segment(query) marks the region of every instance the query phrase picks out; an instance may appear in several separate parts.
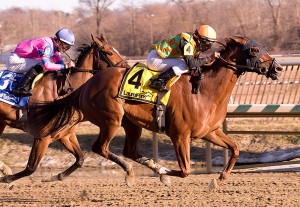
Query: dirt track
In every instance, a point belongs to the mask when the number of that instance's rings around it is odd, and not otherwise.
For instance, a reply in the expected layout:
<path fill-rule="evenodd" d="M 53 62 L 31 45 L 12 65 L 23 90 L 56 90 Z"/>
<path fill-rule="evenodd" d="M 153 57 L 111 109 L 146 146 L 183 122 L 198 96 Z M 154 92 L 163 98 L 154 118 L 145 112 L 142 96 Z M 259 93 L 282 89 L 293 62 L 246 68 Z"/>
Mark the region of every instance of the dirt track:
<path fill-rule="evenodd" d="M 92 177 L 87 173 L 86 175 L 76 173 L 69 178 L 63 181 L 48 183 L 44 183 L 40 182 L 42 177 L 36 175 L 29 178 L 25 178 L 14 183 L 11 189 L 5 184 L 0 184 L 1 191 L 0 198 L 0 206 L 90 206 L 128 206 L 132 207 L 153 206 L 222 206 L 245 206 L 249 207 L 268 206 L 294 206 L 300 206 L 300 172 L 290 172 L 288 173 L 234 173 L 225 184 L 213 192 L 208 191 L 209 184 L 212 178 L 218 178 L 217 174 L 205 175 L 207 174 L 191 175 L 186 178 L 172 178 L 172 186 L 169 187 L 165 186 L 160 182 L 158 177 L 143 176 L 137 178 L 135 186 L 131 188 L 127 187 L 122 176 L 117 176 L 106 179 L 99 175 Z"/>

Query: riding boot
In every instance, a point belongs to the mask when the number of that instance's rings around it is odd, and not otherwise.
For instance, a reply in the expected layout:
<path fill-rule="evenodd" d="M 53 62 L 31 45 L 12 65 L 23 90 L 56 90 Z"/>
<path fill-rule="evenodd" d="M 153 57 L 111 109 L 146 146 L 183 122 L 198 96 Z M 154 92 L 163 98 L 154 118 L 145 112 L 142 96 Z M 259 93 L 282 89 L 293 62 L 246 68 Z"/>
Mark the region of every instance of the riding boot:
<path fill-rule="evenodd" d="M 43 71 L 43 67 L 41 65 L 37 65 L 35 66 L 26 72 L 26 73 L 21 79 L 16 87 L 17 88 L 14 88 L 12 93 L 17 96 L 30 96 L 32 95 L 31 88 L 31 84 L 34 79 L 37 75 Z"/>
<path fill-rule="evenodd" d="M 175 72 L 174 72 L 173 68 L 170 68 L 158 75 L 158 77 L 150 79 L 151 83 L 150 82 L 150 87 L 156 89 L 160 91 L 169 91 L 169 90 L 166 86 L 167 82 L 172 78 L 176 76 Z"/>

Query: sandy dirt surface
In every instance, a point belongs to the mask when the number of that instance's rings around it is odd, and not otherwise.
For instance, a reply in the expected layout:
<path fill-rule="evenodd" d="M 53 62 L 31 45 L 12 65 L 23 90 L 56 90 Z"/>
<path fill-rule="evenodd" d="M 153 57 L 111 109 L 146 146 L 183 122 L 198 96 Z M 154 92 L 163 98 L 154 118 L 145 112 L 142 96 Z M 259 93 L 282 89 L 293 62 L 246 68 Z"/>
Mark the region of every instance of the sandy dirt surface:
<path fill-rule="evenodd" d="M 295 207 L 300 207 L 300 170 L 293 172 L 234 172 L 222 186 L 213 192 L 209 192 L 209 184 L 213 178 L 218 178 L 219 174 L 204 174 L 205 160 L 205 143 L 201 141 L 192 142 L 191 151 L 192 166 L 193 174 L 185 178 L 172 178 L 172 185 L 168 187 L 161 183 L 158 177 L 154 177 L 151 171 L 134 163 L 137 176 L 135 186 L 130 189 L 125 183 L 125 173 L 117 166 L 95 154 L 91 150 L 91 146 L 97 137 L 98 129 L 88 124 L 83 124 L 78 132 L 78 138 L 85 156 L 85 162 L 82 168 L 63 181 L 47 183 L 41 182 L 46 174 L 52 172 L 54 175 L 64 170 L 74 162 L 74 158 L 56 142 L 51 145 L 35 173 L 28 177 L 23 178 L 10 185 L 0 183 L 0 207 L 36 206 L 40 207 L 57 206 L 82 206 L 86 207 L 97 206 L 159 207 L 164 206 L 181 207 L 192 206 L 199 207 L 206 206 L 224 207 L 222 206 L 251 207 L 265 206 L 272 207 L 276 206 Z M 240 148 L 240 158 L 260 158 L 267 152 L 274 153 L 278 150 L 298 150 L 300 146 L 299 136 L 269 136 L 259 135 L 253 136 L 237 135 L 232 137 L 238 144 Z M 25 168 L 32 142 L 32 138 L 24 133 L 7 127 L 0 140 L 0 160 L 12 168 L 14 174 Z M 178 169 L 173 147 L 169 139 L 159 136 L 159 153 L 160 163 L 169 168 Z M 143 133 L 143 137 L 140 143 L 140 150 L 142 154 L 152 157 L 152 133 Z M 124 135 L 121 131 L 111 144 L 111 150 L 117 154 L 121 155 L 124 143 Z M 290 127 L 298 131 L 299 121 L 292 120 L 285 128 Z M 223 150 L 213 147 L 212 158 L 223 155 Z M 236 122 L 236 128 L 240 124 L 244 127 L 246 123 Z M 248 121 L 246 126 L 250 127 Z"/>
<path fill-rule="evenodd" d="M 43 183 L 40 181 L 42 177 L 37 176 L 17 181 L 14 185 L 10 187 L 6 184 L 0 184 L 1 191 L 0 198 L 0 206 L 70 206 L 123 206 L 138 207 L 147 206 L 151 207 L 172 206 L 198 206 L 214 206 L 218 207 L 233 206 L 243 207 L 241 206 L 254 207 L 262 206 L 295 207 L 300 206 L 299 194 L 300 192 L 300 172 L 291 172 L 287 173 L 233 173 L 224 185 L 214 191 L 208 191 L 210 180 L 219 176 L 216 174 L 205 174 L 191 175 L 186 178 L 172 178 L 172 186 L 166 186 L 160 182 L 158 177 L 148 176 L 138 176 L 134 187 L 129 188 L 124 181 L 124 177 L 119 175 L 117 176 L 101 177 L 97 175 L 92 176 L 88 173 L 84 174 L 77 173 L 63 181 L 48 183 Z"/>

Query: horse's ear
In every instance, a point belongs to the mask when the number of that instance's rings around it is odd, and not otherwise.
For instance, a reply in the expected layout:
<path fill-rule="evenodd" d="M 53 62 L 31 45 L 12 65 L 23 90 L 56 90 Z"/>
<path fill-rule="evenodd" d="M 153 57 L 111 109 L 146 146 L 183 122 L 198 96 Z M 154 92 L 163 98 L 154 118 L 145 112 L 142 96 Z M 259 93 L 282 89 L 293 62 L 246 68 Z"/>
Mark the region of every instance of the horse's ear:
<path fill-rule="evenodd" d="M 93 34 L 91 34 L 91 37 L 94 42 L 95 42 L 95 38 Z"/>
<path fill-rule="evenodd" d="M 230 38 L 234 40 L 234 41 L 243 45 L 247 44 L 249 40 L 247 38 L 238 36 L 234 36 Z"/>
<path fill-rule="evenodd" d="M 104 42 L 108 42 L 106 36 L 102 33 L 101 32 L 100 39 L 106 41 Z"/>

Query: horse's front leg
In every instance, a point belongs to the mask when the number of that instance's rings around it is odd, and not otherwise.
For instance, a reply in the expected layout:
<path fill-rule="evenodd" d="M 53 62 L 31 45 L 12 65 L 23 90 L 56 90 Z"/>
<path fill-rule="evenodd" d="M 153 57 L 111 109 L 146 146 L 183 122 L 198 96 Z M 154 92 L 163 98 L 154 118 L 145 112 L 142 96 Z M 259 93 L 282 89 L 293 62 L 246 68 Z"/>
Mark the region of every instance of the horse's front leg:
<path fill-rule="evenodd" d="M 0 170 L 3 174 L 4 175 L 10 175 L 12 174 L 12 170 L 4 163 L 1 161 L 0 162 Z M 0 136 L 2 135 L 4 130 L 6 126 L 6 124 L 0 123 Z"/>
<path fill-rule="evenodd" d="M 182 177 L 187 177 L 190 173 L 190 136 L 185 135 L 173 136 L 171 134 L 171 140 L 172 140 L 176 155 L 179 167 L 180 167 L 181 171 L 174 170 L 166 171 L 166 175 Z"/>
<path fill-rule="evenodd" d="M 60 142 L 68 151 L 74 155 L 76 159 L 75 163 L 63 172 L 58 174 L 58 175 L 47 177 L 41 181 L 47 182 L 61 180 L 66 177 L 68 176 L 80 167 L 82 167 L 84 160 L 84 156 L 80 148 L 75 132 L 73 132 L 59 139 Z"/>
<path fill-rule="evenodd" d="M 216 130 L 211 132 L 204 137 L 204 139 L 212 143 L 227 149 L 230 149 L 231 153 L 231 156 L 227 164 L 217 180 L 213 180 L 211 183 L 210 188 L 212 190 L 216 188 L 226 179 L 227 179 L 235 164 L 237 160 L 239 155 L 239 151 L 238 147 L 223 131 L 219 128 Z"/>
<path fill-rule="evenodd" d="M 175 138 L 171 136 L 175 150 L 175 151 L 179 166 L 181 170 L 180 171 L 176 170 L 173 170 L 163 167 L 156 163 L 151 159 L 150 159 L 143 157 L 139 159 L 140 163 L 147 166 L 153 170 L 157 173 L 160 174 L 160 179 L 163 183 L 167 185 L 171 185 L 171 182 L 168 176 L 187 177 L 190 173 L 190 137 L 188 136 L 181 136 L 175 137 Z"/>
<path fill-rule="evenodd" d="M 1 178 L 0 177 L 0 182 L 3 183 L 10 183 L 16 180 L 30 175 L 35 172 L 40 161 L 44 155 L 47 149 L 49 144 L 51 143 L 51 139 L 50 138 L 36 139 L 35 137 L 34 141 L 29 158 L 28 164 L 24 170 L 18 173 L 12 175 L 8 175 Z"/>

